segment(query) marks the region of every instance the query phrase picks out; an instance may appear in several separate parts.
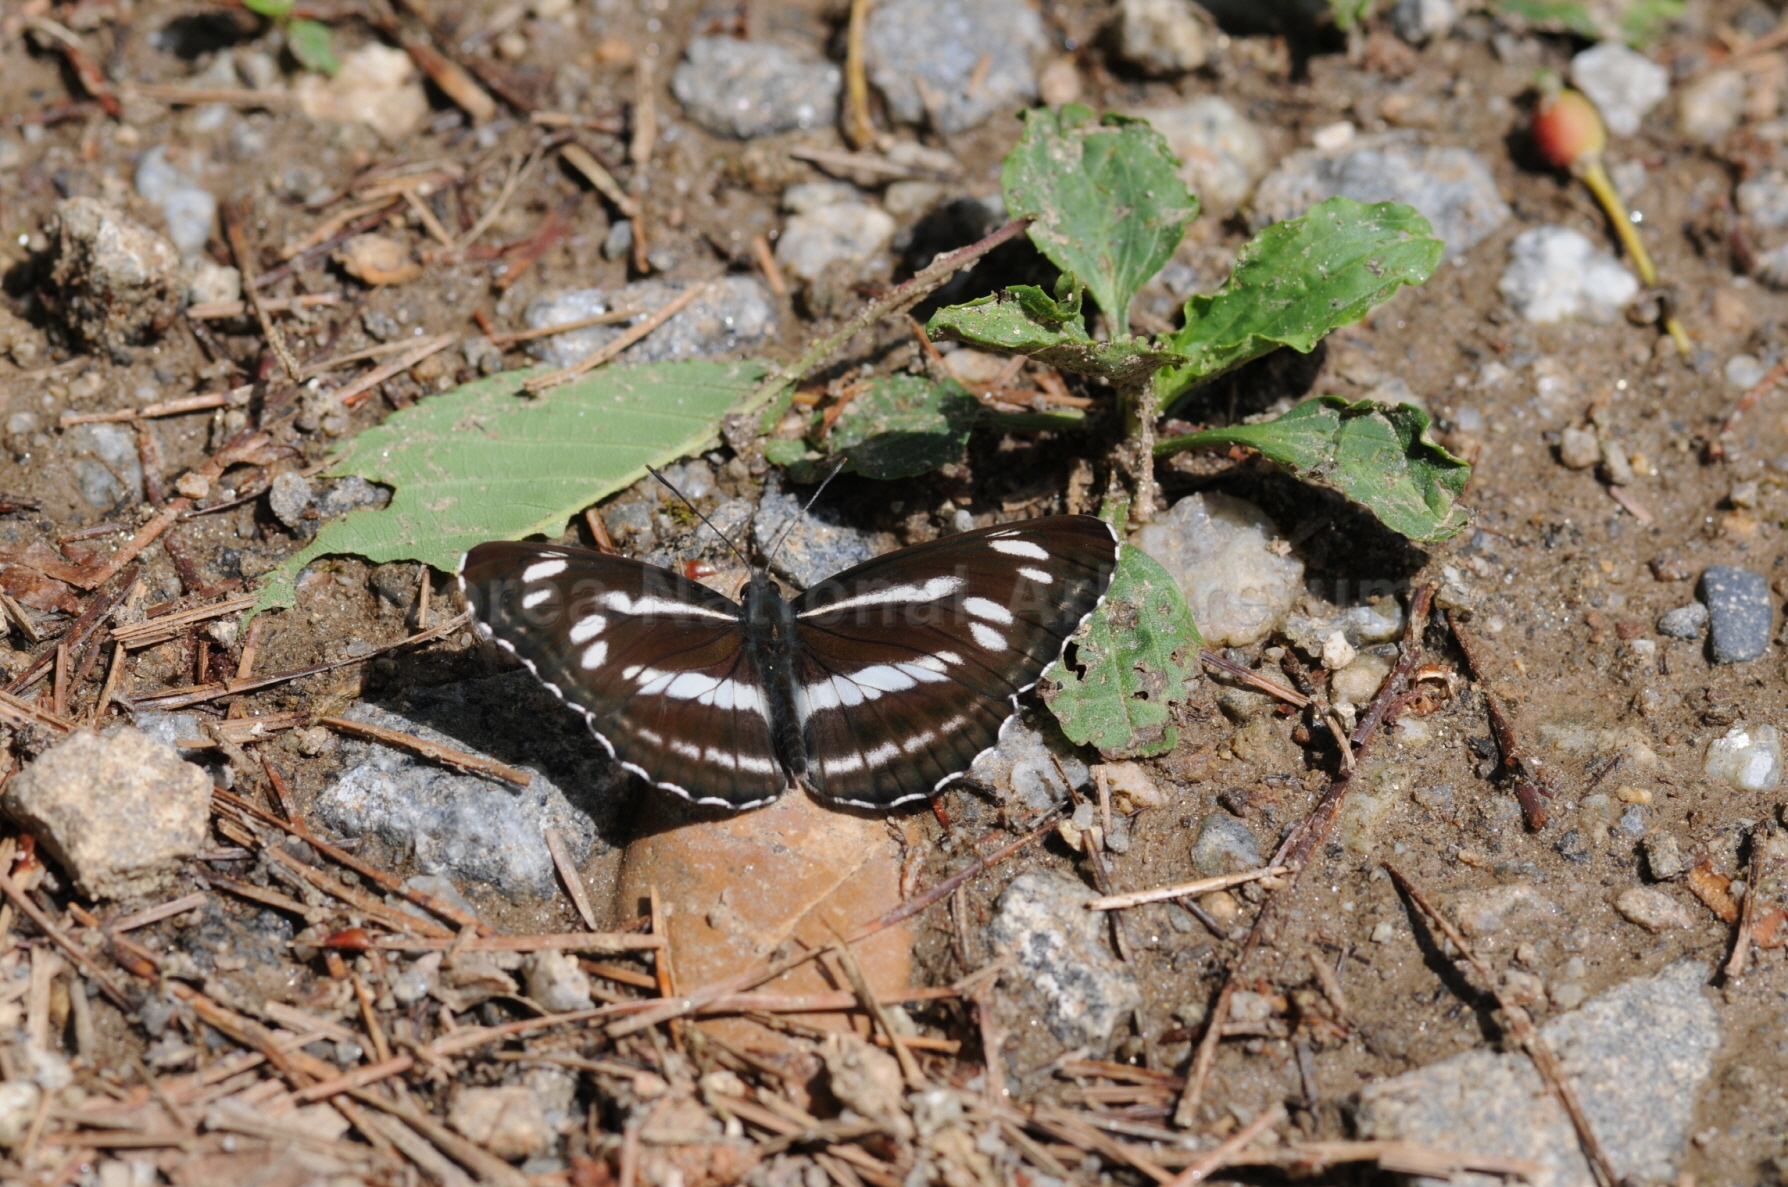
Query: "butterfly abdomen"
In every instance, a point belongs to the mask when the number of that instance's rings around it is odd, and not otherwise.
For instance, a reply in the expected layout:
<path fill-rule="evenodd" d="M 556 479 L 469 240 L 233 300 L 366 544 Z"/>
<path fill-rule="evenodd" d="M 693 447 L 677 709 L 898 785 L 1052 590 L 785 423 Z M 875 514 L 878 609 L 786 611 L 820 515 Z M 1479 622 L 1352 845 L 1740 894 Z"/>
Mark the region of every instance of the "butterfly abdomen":
<path fill-rule="evenodd" d="M 795 706 L 792 654 L 795 622 L 792 610 L 768 575 L 755 573 L 744 592 L 748 644 L 759 671 L 778 759 L 790 776 L 806 774 L 807 762 L 805 745 Z"/>

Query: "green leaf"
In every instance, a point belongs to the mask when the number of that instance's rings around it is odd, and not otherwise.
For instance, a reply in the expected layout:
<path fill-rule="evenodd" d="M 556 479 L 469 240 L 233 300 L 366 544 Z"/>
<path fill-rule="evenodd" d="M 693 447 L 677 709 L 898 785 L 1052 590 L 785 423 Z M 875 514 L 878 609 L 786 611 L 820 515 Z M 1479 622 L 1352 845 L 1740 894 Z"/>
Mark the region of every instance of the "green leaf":
<path fill-rule="evenodd" d="M 1037 248 L 1063 271 L 1075 274 L 1086 284 L 1106 317 L 1113 339 L 1129 336 L 1128 307 L 1137 290 L 1169 260 L 1182 238 L 1185 224 L 1197 215 L 1200 204 L 1175 174 L 1179 166 L 1164 138 L 1144 121 L 1113 114 L 1095 123 L 1091 109 L 1072 103 L 1058 113 L 1036 108 L 1025 112 L 1025 129 L 1017 146 L 1005 158 L 1001 180 L 1008 209 L 1014 217 L 1031 216 L 1030 238 Z"/>
<path fill-rule="evenodd" d="M 1271 225 L 1243 246 L 1228 280 L 1216 294 L 1192 296 L 1186 305 L 1184 326 L 1162 342 L 1190 360 L 1162 371 L 1154 381 L 1161 408 L 1189 389 L 1283 345 L 1307 354 L 1330 331 L 1358 320 L 1404 285 L 1423 284 L 1439 263 L 1445 246 L 1413 208 L 1395 203 L 1366 205 L 1339 196 L 1321 203 L 1302 216 Z"/>
<path fill-rule="evenodd" d="M 1550 32 L 1569 32 L 1591 39 L 1600 39 L 1602 31 L 1588 4 L 1580 0 L 1501 0 L 1497 7 L 1501 13 L 1516 17 L 1538 29 Z"/>
<path fill-rule="evenodd" d="M 1159 563 L 1137 547 L 1124 545 L 1105 599 L 1070 645 L 1066 654 L 1044 672 L 1045 699 L 1070 741 L 1093 745 L 1113 756 L 1138 756 L 1163 753 L 1177 745 L 1177 733 L 1170 723 L 1170 706 L 1187 698 L 1187 683 L 1197 676 L 1203 642 L 1179 585 Z"/>
<path fill-rule="evenodd" d="M 332 32 L 328 26 L 314 20 L 300 19 L 291 22 L 287 28 L 287 43 L 295 59 L 306 69 L 333 77 L 341 70 L 341 64 L 332 46 Z"/>
<path fill-rule="evenodd" d="M 253 12 L 270 19 L 279 19 L 289 14 L 295 6 L 295 0 L 243 0 L 244 6 Z"/>
<path fill-rule="evenodd" d="M 846 468 L 874 479 L 912 478 L 960 458 L 980 409 L 979 403 L 954 380 L 939 384 L 917 375 L 893 375 L 870 380 L 868 389 L 855 396 L 838 416 L 823 444 L 827 453 L 844 458 Z"/>
<path fill-rule="evenodd" d="M 1165 457 L 1181 450 L 1242 444 L 1305 477 L 1324 480 L 1373 513 L 1384 525 L 1414 541 L 1434 541 L 1449 538 L 1464 527 L 1469 517 L 1456 503 L 1470 478 L 1470 465 L 1427 438 L 1430 421 L 1426 412 L 1412 405 L 1385 406 L 1371 401 L 1351 402 L 1331 396 L 1305 402 L 1272 421 L 1213 429 L 1158 442 L 1155 455 Z"/>
<path fill-rule="evenodd" d="M 1087 336 L 1080 315 L 1078 290 L 1069 301 L 1054 301 L 1038 287 L 1021 285 L 969 303 L 940 309 L 929 320 L 926 331 L 934 337 L 959 340 L 994 349 L 1021 353 L 1063 370 L 1104 376 L 1120 387 L 1138 385 L 1161 367 L 1182 361 L 1183 356 L 1160 349 L 1144 339 L 1128 338 L 1113 342 L 1097 342 Z M 1063 312 L 1072 306 L 1071 317 Z"/>
<path fill-rule="evenodd" d="M 720 418 L 763 377 L 762 364 L 685 361 L 602 371 L 531 398 L 519 394 L 524 380 L 539 369 L 504 372 L 424 400 L 357 436 L 329 469 L 333 475 L 355 474 L 396 489 L 384 509 L 358 511 L 326 524 L 309 544 L 268 576 L 255 611 L 292 603 L 296 574 L 309 562 L 329 554 L 355 553 L 373 562 L 418 561 L 452 572 L 465 549 L 485 540 L 560 533 L 569 517 L 597 500 L 640 479 L 647 465 L 661 465 L 704 448 L 715 439 Z"/>
<path fill-rule="evenodd" d="M 1349 30 L 1371 15 L 1375 6 L 1372 0 L 1329 0 L 1329 6 L 1335 25 L 1342 30 Z"/>

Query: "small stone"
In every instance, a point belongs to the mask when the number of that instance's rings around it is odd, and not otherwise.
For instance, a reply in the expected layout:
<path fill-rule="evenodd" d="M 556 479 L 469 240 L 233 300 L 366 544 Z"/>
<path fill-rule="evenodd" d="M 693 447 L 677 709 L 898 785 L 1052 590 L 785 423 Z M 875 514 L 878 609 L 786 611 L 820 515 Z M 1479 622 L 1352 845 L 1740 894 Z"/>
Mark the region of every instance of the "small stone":
<path fill-rule="evenodd" d="M 804 501 L 795 494 L 769 488 L 761 499 L 752 526 L 753 541 L 767 552 L 791 517 L 799 517 L 799 522 L 789 530 L 772 562 L 772 569 L 804 590 L 847 568 L 871 559 L 878 551 L 874 534 L 827 521 L 824 510 L 803 511 Z"/>
<path fill-rule="evenodd" d="M 14 1079 L 0 1083 L 0 1145 L 12 1150 L 20 1146 L 30 1131 L 41 1101 L 41 1090 L 30 1080 Z"/>
<path fill-rule="evenodd" d="M 1665 881 L 1676 877 L 1688 869 L 1688 863 L 1682 854 L 1680 841 L 1675 834 L 1667 832 L 1655 832 L 1642 843 L 1650 876 L 1654 881 Z"/>
<path fill-rule="evenodd" d="M 197 854 L 207 841 L 212 782 L 205 772 L 135 728 L 124 727 L 107 736 L 78 732 L 46 751 L 11 779 L 4 802 L 7 814 L 38 837 L 38 842 L 63 866 L 83 895 L 101 900 L 151 892 L 165 883 L 179 861 Z"/>
<path fill-rule="evenodd" d="M 320 518 L 326 520 L 360 509 L 382 507 L 390 500 L 390 492 L 367 481 L 357 475 L 350 475 L 327 483 L 312 485 L 315 492 L 313 503 Z"/>
<path fill-rule="evenodd" d="M 1389 14 L 1391 25 L 1398 36 L 1410 44 L 1420 46 L 1432 40 L 1445 38 L 1458 20 L 1458 12 L 1451 0 L 1397 0 Z"/>
<path fill-rule="evenodd" d="M 1642 837 L 1648 829 L 1644 807 L 1634 803 L 1622 813 L 1614 828 L 1621 834 L 1630 838 Z"/>
<path fill-rule="evenodd" d="M 1568 468 L 1580 470 L 1594 467 L 1601 458 L 1601 446 L 1593 429 L 1573 426 L 1562 430 L 1559 451 L 1560 462 Z"/>
<path fill-rule="evenodd" d="M 1039 100 L 1048 107 L 1056 108 L 1081 101 L 1084 89 L 1079 67 L 1073 55 L 1066 54 L 1048 63 L 1038 75 Z M 4 142 L 0 140 L 0 160 L 3 160 Z M 5 168 L 0 162 L 0 172 Z"/>
<path fill-rule="evenodd" d="M 310 481 L 298 471 L 285 470 L 278 473 L 271 482 L 268 493 L 269 508 L 277 519 L 289 528 L 297 527 L 312 503 L 314 493 Z"/>
<path fill-rule="evenodd" d="M 48 277 L 62 319 L 77 344 L 106 351 L 145 341 L 173 320 L 182 291 L 179 254 L 172 244 L 118 209 L 96 199 L 79 197 L 57 203 L 47 225 L 51 259 Z"/>
<path fill-rule="evenodd" d="M 337 736 L 325 726 L 313 726 L 299 731 L 295 735 L 295 744 L 300 753 L 308 757 L 313 757 L 334 751 L 337 744 Z"/>
<path fill-rule="evenodd" d="M 432 993 L 438 984 L 439 972 L 443 959 L 443 953 L 428 953 L 405 966 L 394 976 L 390 978 L 389 985 L 394 1000 L 401 1006 L 410 1006 Z M 420 908 L 414 908 L 411 913 L 420 914 Z"/>
<path fill-rule="evenodd" d="M 387 142 L 395 142 L 417 130 L 429 114 L 429 102 L 420 80 L 420 74 L 408 52 L 374 41 L 342 55 L 341 68 L 332 78 L 310 71 L 301 76 L 294 88 L 300 109 L 311 119 L 368 125 Z"/>
<path fill-rule="evenodd" d="M 1759 485 L 1754 479 L 1734 484 L 1726 499 L 1734 509 L 1753 510 L 1757 508 L 1761 500 L 1761 493 Z"/>
<path fill-rule="evenodd" d="M 1692 927 L 1692 919 L 1687 909 L 1666 892 L 1654 888 L 1634 887 L 1624 891 L 1616 898 L 1615 908 L 1624 918 L 1654 932 Z"/>
<path fill-rule="evenodd" d="M 168 227 L 169 237 L 184 259 L 194 259 L 200 255 L 212 233 L 216 215 L 217 200 L 211 193 L 190 180 L 168 160 L 166 145 L 160 145 L 145 151 L 138 160 L 134 182 L 137 193 L 160 210 Z"/>
<path fill-rule="evenodd" d="M 1708 609 L 1703 603 L 1696 601 L 1673 609 L 1660 616 L 1656 624 L 1658 633 L 1673 638 L 1690 639 L 1699 638 L 1706 629 L 1709 619 Z"/>
<path fill-rule="evenodd" d="M 1242 206 L 1272 161 L 1263 133 L 1227 100 L 1210 94 L 1174 106 L 1130 109 L 1126 114 L 1146 120 L 1164 137 L 1181 164 L 1177 175 L 1199 199 L 1205 212 L 1222 217 Z"/>
<path fill-rule="evenodd" d="M 672 77 L 672 91 L 691 119 L 713 133 L 748 140 L 776 133 L 831 125 L 836 119 L 842 75 L 838 67 L 824 60 L 798 55 L 777 44 L 718 36 L 695 37 Z"/>
<path fill-rule="evenodd" d="M 1571 64 L 1571 81 L 1595 103 L 1609 132 L 1618 136 L 1631 136 L 1638 131 L 1643 117 L 1669 94 L 1669 71 L 1643 55 L 1616 41 L 1604 41 L 1575 55 Z"/>
<path fill-rule="evenodd" d="M 1737 725 L 1709 744 L 1702 769 L 1708 778 L 1722 781 L 1741 791 L 1769 791 L 1780 783 L 1782 774 L 1782 742 L 1777 728 L 1768 724 L 1752 727 Z"/>
<path fill-rule="evenodd" d="M 448 1123 L 467 1139 L 486 1148 L 497 1157 L 512 1161 L 528 1157 L 544 1149 L 554 1136 L 548 1126 L 540 1102 L 531 1090 L 521 1084 L 495 1087 L 464 1087 L 455 1094 L 448 1115 Z"/>
<path fill-rule="evenodd" d="M 1019 875 L 1000 895 L 987 936 L 992 949 L 1015 954 L 1017 978 L 1040 1000 L 1042 1021 L 1064 1046 L 1104 1045 L 1116 1026 L 1143 1000 L 1133 971 L 1113 956 L 1106 946 L 1107 922 L 1085 905 L 1095 896 L 1076 879 L 1058 873 L 1032 872 Z"/>
<path fill-rule="evenodd" d="M 1498 936 L 1506 930 L 1526 934 L 1548 923 L 1559 914 L 1559 907 L 1528 882 L 1514 882 L 1477 891 L 1466 892 L 1452 897 L 1447 907 L 1467 936 L 1478 938 Z"/>
<path fill-rule="evenodd" d="M 122 425 L 103 423 L 77 425 L 67 433 L 66 440 L 76 454 L 72 467 L 83 498 L 96 509 L 110 509 L 121 501 L 138 502 L 143 498 L 143 473 L 135 435 Z"/>
<path fill-rule="evenodd" d="M 579 967 L 576 958 L 570 953 L 550 951 L 530 953 L 523 964 L 523 973 L 528 997 L 553 1014 L 589 1009 L 593 1006 L 588 975 Z"/>
<path fill-rule="evenodd" d="M 1748 89 L 1744 75 L 1738 70 L 1722 68 L 1714 71 L 1689 84 L 1681 93 L 1678 100 L 1678 128 L 1689 140 L 1705 144 L 1715 143 L 1738 126 L 1745 113 Z"/>
<path fill-rule="evenodd" d="M 1768 648 L 1773 617 L 1767 580 L 1760 573 L 1733 566 L 1717 565 L 1704 570 L 1701 581 L 1701 599 L 1708 609 L 1711 647 L 1714 662 L 1724 664 L 1745 662 L 1762 656 Z"/>
<path fill-rule="evenodd" d="M 334 258 L 348 274 L 368 285 L 376 287 L 405 284 L 423 275 L 423 268 L 406 246 L 387 236 L 368 233 L 350 237 L 334 254 Z"/>
<path fill-rule="evenodd" d="M 1265 864 L 1258 839 L 1246 823 L 1223 812 L 1211 812 L 1199 822 L 1199 833 L 1191 848 L 1191 863 L 1200 876 L 1209 877 L 1261 868 Z"/>
<path fill-rule="evenodd" d="M 1498 282 L 1499 293 L 1528 322 L 1549 323 L 1578 319 L 1600 324 L 1612 324 L 1639 291 L 1639 280 L 1613 257 L 1575 229 L 1559 226 L 1541 226 L 1524 231 L 1510 244 L 1508 264 Z"/>
<path fill-rule="evenodd" d="M 1337 630 L 1332 633 L 1324 640 L 1321 653 L 1322 666 L 1333 673 L 1345 668 L 1354 661 L 1358 654 L 1357 650 L 1348 642 L 1344 633 Z"/>
<path fill-rule="evenodd" d="M 1134 535 L 1134 543 L 1161 564 L 1175 577 L 1208 644 L 1220 646 L 1246 646 L 1267 637 L 1303 591 L 1303 561 L 1281 554 L 1277 530 L 1268 517 L 1255 505 L 1221 492 L 1206 492 L 1181 499 L 1170 511 Z"/>
<path fill-rule="evenodd" d="M 629 362 L 657 362 L 722 355 L 743 349 L 774 333 L 779 315 L 766 287 L 753 276 L 729 276 L 711 283 L 707 290 L 645 338 L 623 351 L 619 359 Z M 523 318 L 531 329 L 540 329 L 619 309 L 638 311 L 636 322 L 676 297 L 691 282 L 651 280 L 627 284 L 610 295 L 600 288 L 564 291 L 537 299 L 530 304 Z M 561 368 L 581 361 L 624 333 L 628 324 L 587 327 L 538 339 L 529 346 L 535 357 Z"/>
<path fill-rule="evenodd" d="M 1077 788 L 1091 786 L 1091 773 L 1073 745 L 1061 733 L 1052 716 L 1045 714 L 1026 714 L 1002 730 L 995 748 L 976 756 L 969 772 L 974 781 L 991 789 L 1003 799 L 1034 812 L 1049 810 L 1069 798 L 1071 789 L 1064 783 L 1064 775 Z"/>
<path fill-rule="evenodd" d="M 1209 43 L 1215 32 L 1209 17 L 1189 0 L 1119 0 L 1117 22 L 1119 54 L 1149 74 L 1172 76 L 1196 70 L 1205 64 L 1210 54 Z"/>
<path fill-rule="evenodd" d="M 899 1063 L 894 1056 L 869 1044 L 855 1034 L 833 1033 L 824 1038 L 820 1053 L 826 1068 L 828 1087 L 841 1104 L 861 1115 L 887 1126 L 891 1134 L 910 1139 L 914 1128 L 905 1108 L 905 1087 Z"/>
<path fill-rule="evenodd" d="M 1663 582 L 1687 581 L 1694 576 L 1694 570 L 1681 556 L 1673 551 L 1667 551 L 1656 556 L 1647 563 L 1656 581 Z"/>
<path fill-rule="evenodd" d="M 883 210 L 865 203 L 855 201 L 828 205 L 789 218 L 776 245 L 775 257 L 784 270 L 810 283 L 838 272 L 850 277 L 874 256 L 887 250 L 895 230 L 895 220 Z"/>
<path fill-rule="evenodd" d="M 204 475 L 189 471 L 180 476 L 175 482 L 176 493 L 184 497 L 196 500 L 205 498 L 209 494 L 210 482 Z"/>
<path fill-rule="evenodd" d="M 869 79 L 882 94 L 892 115 L 904 124 L 929 123 L 946 136 L 968 131 L 998 113 L 1007 113 L 1027 105 L 1038 94 L 1033 62 L 1052 44 L 1036 11 L 1020 0 L 887 0 L 872 7 L 867 23 L 865 55 Z"/>
<path fill-rule="evenodd" d="M 1330 683 L 1331 699 L 1338 705 L 1362 706 L 1371 702 L 1391 670 L 1391 662 L 1384 657 L 1369 652 L 1358 656 L 1350 665 L 1332 675 Z"/>
<path fill-rule="evenodd" d="M 633 239 L 633 223 L 627 219 L 619 219 L 611 224 L 605 235 L 601 249 L 604 258 L 612 261 L 625 257 L 630 253 Z"/>
<path fill-rule="evenodd" d="M 1461 147 L 1426 147 L 1372 140 L 1353 144 L 1333 153 L 1309 149 L 1288 155 L 1258 187 L 1251 205 L 1251 226 L 1257 231 L 1274 222 L 1300 215 L 1319 202 L 1338 195 L 1369 203 L 1392 201 L 1409 204 L 1429 220 L 1435 234 L 1445 243 L 1447 259 L 1471 249 L 1513 216 L 1501 195 L 1489 168 L 1481 157 Z"/>
<path fill-rule="evenodd" d="M 208 257 L 201 256 L 190 260 L 183 269 L 186 300 L 192 304 L 202 304 L 234 302 L 242 299 L 240 272 L 236 269 L 217 264 Z"/>
<path fill-rule="evenodd" d="M 1772 230 L 1788 227 L 1788 175 L 1779 170 L 1770 170 L 1748 178 L 1736 187 L 1734 197 L 1737 207 L 1754 228 Z M 1748 359 L 1756 375 L 1747 383 L 1740 383 L 1736 386 L 1748 387 L 1757 382 L 1767 368 L 1753 356 L 1741 355 L 1728 363 L 1727 373 L 1729 381 L 1733 379 L 1731 365 L 1741 358 Z"/>
<path fill-rule="evenodd" d="M 1369 938 L 1373 943 L 1384 944 L 1394 942 L 1398 934 L 1396 926 L 1388 921 L 1380 921 L 1373 926 Z"/>
<path fill-rule="evenodd" d="M 1432 812 L 1443 815 L 1450 815 L 1454 809 L 1455 799 L 1455 788 L 1450 784 L 1441 783 L 1430 786 L 1419 786 L 1411 792 L 1411 797 L 1416 803 Z"/>

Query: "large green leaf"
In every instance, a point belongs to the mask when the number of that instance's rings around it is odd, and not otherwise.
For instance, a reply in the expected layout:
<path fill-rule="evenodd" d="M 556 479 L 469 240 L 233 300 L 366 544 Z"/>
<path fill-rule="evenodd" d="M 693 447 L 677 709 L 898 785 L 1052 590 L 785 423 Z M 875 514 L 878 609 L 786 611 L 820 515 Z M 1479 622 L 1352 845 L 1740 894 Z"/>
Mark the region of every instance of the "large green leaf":
<path fill-rule="evenodd" d="M 1211 429 L 1158 442 L 1155 455 L 1164 456 L 1189 449 L 1245 445 L 1306 478 L 1322 479 L 1370 511 L 1388 527 L 1419 542 L 1446 539 L 1465 527 L 1468 516 L 1456 503 L 1470 478 L 1470 465 L 1427 437 L 1430 421 L 1426 412 L 1412 405 L 1385 406 L 1368 400 L 1355 403 L 1331 396 L 1308 401 L 1272 421 Z"/>
<path fill-rule="evenodd" d="M 1021 353 L 1063 370 L 1104 376 L 1120 387 L 1136 386 L 1161 367 L 1182 361 L 1183 356 L 1161 349 L 1145 339 L 1128 337 L 1112 342 L 1093 341 L 1085 332 L 1078 286 L 1065 298 L 1052 298 L 1036 286 L 1020 285 L 966 304 L 942 308 L 928 321 L 927 332 L 932 336 L 968 342 L 995 349 Z"/>
<path fill-rule="evenodd" d="M 1126 544 L 1120 551 L 1117 568 L 1105 599 L 1070 645 L 1066 655 L 1044 671 L 1045 698 L 1068 738 L 1078 744 L 1091 744 L 1113 756 L 1138 756 L 1163 753 L 1177 745 L 1177 732 L 1170 723 L 1171 705 L 1187 699 L 1187 682 L 1197 676 L 1203 642 L 1179 585 L 1159 563 L 1140 549 Z"/>
<path fill-rule="evenodd" d="M 519 393 L 532 371 L 508 371 L 421 401 L 355 438 L 331 466 L 330 474 L 353 474 L 395 488 L 391 502 L 383 509 L 358 511 L 326 524 L 309 544 L 270 574 L 262 589 L 258 610 L 292 603 L 295 576 L 304 565 L 324 555 L 357 554 L 377 563 L 412 559 L 452 572 L 464 550 L 481 541 L 563 531 L 566 519 L 597 500 L 640 479 L 648 465 L 660 465 L 697 451 L 715 439 L 720 418 L 763 377 L 762 363 L 687 361 L 605 370 L 530 398 Z"/>
<path fill-rule="evenodd" d="M 1025 128 L 1018 145 L 1005 157 L 1001 179 L 1007 208 L 1014 217 L 1030 216 L 1029 236 L 1037 248 L 1063 271 L 1074 273 L 1087 285 L 1104 313 L 1114 340 L 1128 336 L 1128 307 L 1137 290 L 1169 260 L 1200 205 L 1175 174 L 1179 166 L 1163 137 L 1145 122 L 1110 113 L 1098 122 L 1089 108 L 1071 103 L 1058 113 L 1039 108 L 1024 112 Z"/>
<path fill-rule="evenodd" d="M 1283 345 L 1308 354 L 1328 332 L 1358 320 L 1404 285 L 1423 284 L 1439 263 L 1445 246 L 1414 208 L 1395 203 L 1366 205 L 1338 196 L 1321 203 L 1300 217 L 1273 224 L 1243 246 L 1228 280 L 1215 295 L 1195 295 L 1186 303 L 1184 327 L 1162 342 L 1188 358 L 1186 363 L 1164 369 L 1155 380 L 1160 407 L 1191 388 Z"/>
<path fill-rule="evenodd" d="M 870 380 L 868 389 L 852 399 L 838 416 L 824 442 L 827 452 L 845 457 L 847 468 L 871 478 L 884 479 L 913 477 L 960 459 L 981 405 L 955 381 L 937 383 L 916 375 L 893 375 Z"/>

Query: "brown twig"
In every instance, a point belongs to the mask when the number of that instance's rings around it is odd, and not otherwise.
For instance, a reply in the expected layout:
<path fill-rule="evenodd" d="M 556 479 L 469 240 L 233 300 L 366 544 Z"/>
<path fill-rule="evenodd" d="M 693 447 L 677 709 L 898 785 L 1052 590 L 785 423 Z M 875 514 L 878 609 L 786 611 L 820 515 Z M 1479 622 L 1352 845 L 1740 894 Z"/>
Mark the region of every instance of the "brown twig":
<path fill-rule="evenodd" d="M 107 998 L 121 1010 L 128 1012 L 135 1007 L 121 987 L 114 982 L 109 972 L 97 963 L 87 951 L 67 936 L 32 899 L 20 889 L 10 873 L 16 841 L 9 837 L 0 842 L 0 890 L 15 908 L 30 918 L 39 929 L 98 985 Z"/>
<path fill-rule="evenodd" d="M 1751 855 L 1747 890 L 1741 905 L 1739 924 L 1734 937 L 1733 949 L 1722 971 L 1729 981 L 1743 976 L 1748 966 L 1755 926 L 1757 901 L 1761 896 L 1759 892 L 1766 835 L 1762 829 L 1753 832 L 1751 839 Z"/>
<path fill-rule="evenodd" d="M 1313 702 L 1312 698 L 1288 688 L 1207 648 L 1199 653 L 1199 659 L 1267 694 L 1298 708 L 1308 708 Z"/>
<path fill-rule="evenodd" d="M 751 237 L 750 244 L 753 257 L 773 294 L 779 297 L 787 296 L 789 287 L 771 248 L 767 237 L 762 234 L 758 234 Z"/>
<path fill-rule="evenodd" d="M 572 140 L 561 147 L 561 157 L 579 173 L 627 219 L 637 219 L 638 207 L 608 170 L 582 145 Z"/>
<path fill-rule="evenodd" d="M 1166 1187 L 1192 1187 L 1217 1170 L 1229 1164 L 1231 1159 L 1272 1128 L 1288 1119 L 1283 1105 L 1276 1103 L 1263 1111 L 1220 1145 L 1185 1168 L 1167 1182 Z"/>
<path fill-rule="evenodd" d="M 545 842 L 569 896 L 586 928 L 593 932 L 599 928 L 582 876 L 562 835 L 557 828 L 549 827 L 545 831 Z"/>
<path fill-rule="evenodd" d="M 361 737 L 412 751 L 422 757 L 471 774 L 500 779 L 520 787 L 528 787 L 533 777 L 528 773 L 486 757 L 455 749 L 418 736 L 347 718 L 329 716 L 318 719 L 318 723 L 340 733 Z"/>
<path fill-rule="evenodd" d="M 521 331 L 502 333 L 486 333 L 486 337 L 492 344 L 502 347 L 595 326 L 620 324 L 640 315 L 637 309 L 611 311 L 573 320 L 568 322 Z"/>
<path fill-rule="evenodd" d="M 332 394 L 337 402 L 346 407 L 352 407 L 367 398 L 372 390 L 389 379 L 409 369 L 424 359 L 454 344 L 458 340 L 454 334 L 442 334 L 417 343 L 393 361 L 362 376 Z"/>
<path fill-rule="evenodd" d="M 284 369 L 290 381 L 297 382 L 301 369 L 286 342 L 283 333 L 261 301 L 258 289 L 251 285 L 244 287 L 244 296 L 260 325 L 269 347 Z M 219 213 L 226 240 L 241 275 L 250 275 L 258 265 L 250 250 L 244 226 L 244 212 L 235 201 L 226 201 L 219 204 Z"/>
<path fill-rule="evenodd" d="M 1290 867 L 1273 865 L 1250 871 L 1202 879 L 1175 885 L 1093 899 L 1086 903 L 1088 910 L 1106 910 L 1121 909 L 1149 903 L 1199 895 L 1262 879 L 1271 878 L 1290 872 Z"/>
<path fill-rule="evenodd" d="M 536 392 L 570 381 L 606 363 L 665 323 L 707 291 L 709 283 L 692 283 L 675 297 L 601 348 L 577 363 L 526 380 L 524 386 L 527 391 Z"/>
<path fill-rule="evenodd" d="M 845 74 L 847 104 L 843 131 L 853 149 L 865 149 L 874 144 L 875 132 L 870 116 L 864 45 L 868 0 L 851 0 L 847 30 Z"/>
<path fill-rule="evenodd" d="M 1528 831 L 1538 832 L 1549 818 L 1545 802 L 1555 794 L 1541 776 L 1538 763 L 1520 745 L 1504 705 L 1492 686 L 1475 637 L 1465 628 L 1456 612 L 1448 611 L 1447 622 L 1474 678 L 1480 685 L 1484 694 L 1488 719 L 1500 753 L 1500 773 L 1510 784 L 1520 804 Z"/>

